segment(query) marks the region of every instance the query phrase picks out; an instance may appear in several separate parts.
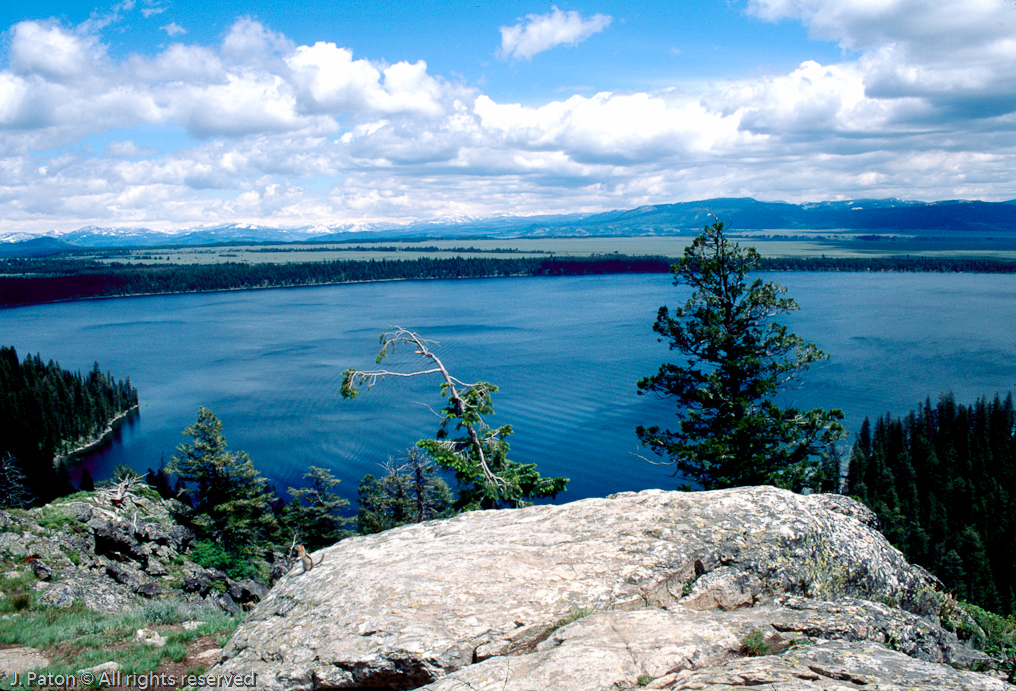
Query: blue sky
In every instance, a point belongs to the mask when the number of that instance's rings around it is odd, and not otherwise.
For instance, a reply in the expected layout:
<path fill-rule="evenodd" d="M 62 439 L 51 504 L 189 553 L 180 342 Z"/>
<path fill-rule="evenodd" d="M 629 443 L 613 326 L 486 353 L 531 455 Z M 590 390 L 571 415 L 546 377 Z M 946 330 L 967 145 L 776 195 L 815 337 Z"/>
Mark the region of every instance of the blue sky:
<path fill-rule="evenodd" d="M 363 224 L 449 217 L 594 211 L 722 196 L 799 201 L 869 197 L 1001 199 L 1016 198 L 1016 6 L 1003 0 L 747 0 L 680 2 L 477 3 L 254 1 L 129 0 L 109 5 L 41 1 L 0 4 L 0 235 L 66 232 L 86 225 L 141 226 L 168 231 L 233 222 L 286 226 Z"/>

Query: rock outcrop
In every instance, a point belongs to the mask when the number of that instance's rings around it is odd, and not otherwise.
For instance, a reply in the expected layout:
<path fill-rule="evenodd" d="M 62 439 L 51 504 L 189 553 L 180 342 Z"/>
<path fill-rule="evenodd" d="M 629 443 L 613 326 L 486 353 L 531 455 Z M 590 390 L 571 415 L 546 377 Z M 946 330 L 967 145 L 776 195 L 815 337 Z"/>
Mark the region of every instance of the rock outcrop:
<path fill-rule="evenodd" d="M 647 491 L 553 506 L 472 513 L 343 541 L 315 556 L 323 562 L 306 574 L 295 568 L 251 612 L 226 647 L 215 673 L 258 673 L 259 687 L 281 689 L 398 689 L 518 691 L 588 691 L 631 688 L 716 689 L 760 685 L 775 689 L 917 688 L 938 689 L 1014 689 L 995 678 L 969 671 L 988 662 L 984 655 L 968 648 L 937 622 L 944 597 L 934 576 L 910 564 L 877 531 L 872 513 L 848 498 L 825 495 L 803 496 L 767 487 L 696 493 Z M 749 632 L 762 642 L 764 657 L 748 657 L 743 642 Z"/>
<path fill-rule="evenodd" d="M 151 600 L 170 598 L 188 602 L 213 604 L 231 613 L 238 613 L 259 600 L 267 593 L 267 588 L 252 581 L 235 581 L 216 569 L 204 568 L 189 560 L 186 553 L 194 538 L 194 533 L 174 520 L 179 507 L 148 490 L 142 493 L 128 494 L 112 502 L 101 492 L 81 493 L 29 511 L 0 511 L 0 557 L 25 562 L 35 575 L 39 604 L 63 608 L 79 601 L 91 609 L 107 613 L 125 613 Z"/>

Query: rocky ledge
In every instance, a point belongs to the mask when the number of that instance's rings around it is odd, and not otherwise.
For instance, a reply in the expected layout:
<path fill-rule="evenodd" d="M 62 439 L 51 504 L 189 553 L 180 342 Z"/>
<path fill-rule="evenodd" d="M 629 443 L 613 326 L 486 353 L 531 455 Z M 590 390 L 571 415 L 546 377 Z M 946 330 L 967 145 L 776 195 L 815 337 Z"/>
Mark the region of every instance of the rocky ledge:
<path fill-rule="evenodd" d="M 432 691 L 588 691 L 623 689 L 727 689 L 750 686 L 778 689 L 1014 689 L 997 678 L 971 670 L 991 667 L 987 656 L 966 647 L 939 623 L 939 614 L 950 603 L 933 576 L 908 562 L 877 532 L 874 515 L 860 504 L 837 495 L 801 496 L 767 486 L 685 494 L 653 490 L 561 505 L 474 513 L 346 540 L 313 556 L 322 562 L 307 573 L 295 568 L 255 607 L 227 645 L 215 673 L 258 673 L 259 687 L 275 689 L 426 689 Z"/>
<path fill-rule="evenodd" d="M 77 602 L 103 613 L 124 613 L 154 599 L 172 599 L 199 604 L 212 604 L 234 615 L 249 608 L 267 594 L 268 588 L 252 579 L 234 580 L 218 569 L 203 567 L 188 559 L 188 550 L 195 537 L 192 531 L 175 521 L 182 508 L 175 500 L 166 501 L 150 490 L 140 494 L 130 493 L 119 496 L 107 491 L 84 492 L 32 510 L 0 511 L 0 559 L 34 572 L 39 604 L 63 608 Z M 277 553 L 272 574 L 281 578 L 293 561 Z M 18 576 L 18 570 L 7 575 Z"/>

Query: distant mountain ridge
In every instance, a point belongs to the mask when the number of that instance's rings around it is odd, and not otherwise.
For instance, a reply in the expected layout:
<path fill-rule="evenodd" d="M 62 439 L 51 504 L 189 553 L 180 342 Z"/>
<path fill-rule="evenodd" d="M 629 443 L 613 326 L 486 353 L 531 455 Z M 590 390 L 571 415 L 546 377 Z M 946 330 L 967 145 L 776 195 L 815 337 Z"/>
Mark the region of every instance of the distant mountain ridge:
<path fill-rule="evenodd" d="M 574 214 L 531 216 L 461 217 L 429 220 L 403 225 L 384 223 L 316 225 L 288 228 L 243 224 L 232 224 L 167 233 L 140 227 L 103 228 L 90 226 L 65 234 L 49 233 L 37 237 L 22 233 L 0 233 L 0 253 L 11 253 L 15 244 L 20 250 L 50 252 L 65 248 L 129 247 L 234 243 L 420 239 L 467 237 L 523 238 L 530 237 L 658 235 L 700 230 L 715 217 L 728 223 L 735 232 L 758 230 L 809 230 L 902 232 L 923 234 L 937 231 L 1003 233 L 1016 232 L 1016 200 L 997 202 L 955 200 L 928 202 L 893 199 L 832 201 L 798 204 L 759 201 L 751 198 L 715 198 L 699 201 L 652 205 L 592 214 Z"/>

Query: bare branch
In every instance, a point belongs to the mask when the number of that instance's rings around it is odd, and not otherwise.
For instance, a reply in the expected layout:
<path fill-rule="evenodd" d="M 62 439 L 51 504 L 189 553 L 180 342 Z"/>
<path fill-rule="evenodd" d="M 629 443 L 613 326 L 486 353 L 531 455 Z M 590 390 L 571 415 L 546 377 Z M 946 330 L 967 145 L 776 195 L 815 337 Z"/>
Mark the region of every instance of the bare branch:
<path fill-rule="evenodd" d="M 466 397 L 476 393 L 481 399 L 489 399 L 489 390 L 481 383 L 468 384 L 452 376 L 438 356 L 429 347 L 437 342 L 424 339 L 416 333 L 399 326 L 394 326 L 380 337 L 381 349 L 376 359 L 379 364 L 388 356 L 405 346 L 413 347 L 416 354 L 433 363 L 434 367 L 408 372 L 397 372 L 386 370 L 373 370 L 365 371 L 350 369 L 345 371 L 341 392 L 344 398 L 354 398 L 359 392 L 359 387 L 364 385 L 369 389 L 380 380 L 387 376 L 410 377 L 439 373 L 444 380 L 451 405 L 461 420 L 486 481 L 499 489 L 506 486 L 506 481 L 492 471 L 487 460 L 481 440 L 476 430 L 477 424 L 467 420 L 471 413 L 482 422 L 479 412 L 471 411 L 459 388 L 463 389 Z"/>

